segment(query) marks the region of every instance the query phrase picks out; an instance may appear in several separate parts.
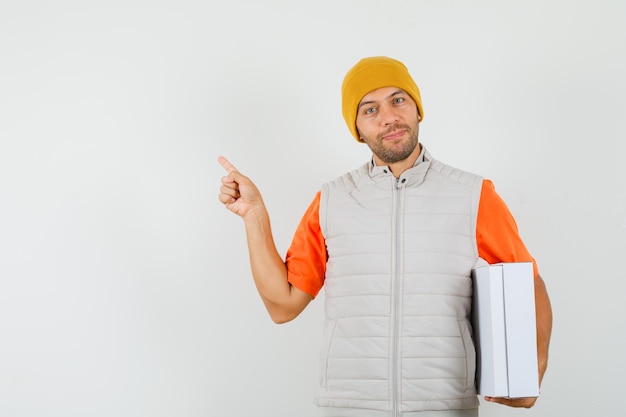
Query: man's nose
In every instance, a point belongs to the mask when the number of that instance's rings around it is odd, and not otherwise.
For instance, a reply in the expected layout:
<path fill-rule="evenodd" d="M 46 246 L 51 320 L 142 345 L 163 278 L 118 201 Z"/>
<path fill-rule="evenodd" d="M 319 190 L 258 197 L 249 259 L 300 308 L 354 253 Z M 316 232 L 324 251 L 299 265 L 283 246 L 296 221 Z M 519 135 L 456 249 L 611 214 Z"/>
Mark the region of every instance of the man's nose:
<path fill-rule="evenodd" d="M 382 123 L 386 126 L 388 126 L 397 123 L 399 119 L 397 113 L 394 109 L 389 106 L 381 106 L 380 110 L 379 111 L 379 116 Z"/>

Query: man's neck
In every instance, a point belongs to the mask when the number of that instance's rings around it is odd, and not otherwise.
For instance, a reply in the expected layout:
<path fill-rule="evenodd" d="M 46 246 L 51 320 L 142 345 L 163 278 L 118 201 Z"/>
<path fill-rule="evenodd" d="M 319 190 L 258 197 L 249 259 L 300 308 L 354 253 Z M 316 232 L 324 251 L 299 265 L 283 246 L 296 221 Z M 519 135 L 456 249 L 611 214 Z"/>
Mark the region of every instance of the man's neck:
<path fill-rule="evenodd" d="M 375 164 L 379 166 L 384 165 L 388 166 L 393 175 L 398 179 L 404 171 L 414 166 L 417 160 L 421 153 L 421 145 L 418 143 L 412 153 L 406 158 L 404 160 L 389 164 L 387 164 L 382 161 L 376 156 L 374 156 L 374 160 Z"/>

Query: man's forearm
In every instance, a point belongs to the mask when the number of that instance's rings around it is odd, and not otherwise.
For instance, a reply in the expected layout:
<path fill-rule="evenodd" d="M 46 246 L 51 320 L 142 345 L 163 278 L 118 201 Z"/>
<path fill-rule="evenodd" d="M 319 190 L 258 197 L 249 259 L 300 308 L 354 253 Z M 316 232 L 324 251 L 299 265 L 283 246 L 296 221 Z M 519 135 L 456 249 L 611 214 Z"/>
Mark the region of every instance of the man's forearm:
<path fill-rule="evenodd" d="M 545 284 L 542 278 L 538 275 L 535 280 L 535 298 L 536 310 L 537 332 L 537 348 L 539 368 L 539 382 L 541 382 L 547 368 L 548 360 L 548 353 L 552 327 L 552 311 L 550 301 Z"/>
<path fill-rule="evenodd" d="M 254 280 L 258 291 L 272 320 L 279 324 L 292 320 L 300 313 L 312 298 L 306 294 L 293 288 L 288 281 L 288 275 L 286 265 L 276 249 L 271 228 L 268 212 L 264 208 L 248 214 L 245 219 L 246 230 L 251 268 Z"/>
<path fill-rule="evenodd" d="M 283 260 L 276 249 L 271 230 L 270 220 L 267 212 L 264 208 L 248 214 L 245 219 L 245 223 L 249 254 L 251 268 L 255 283 L 260 294 L 263 299 L 272 302 L 278 302 L 285 297 L 285 293 L 289 292 L 289 285 L 287 279 L 287 270 Z"/>

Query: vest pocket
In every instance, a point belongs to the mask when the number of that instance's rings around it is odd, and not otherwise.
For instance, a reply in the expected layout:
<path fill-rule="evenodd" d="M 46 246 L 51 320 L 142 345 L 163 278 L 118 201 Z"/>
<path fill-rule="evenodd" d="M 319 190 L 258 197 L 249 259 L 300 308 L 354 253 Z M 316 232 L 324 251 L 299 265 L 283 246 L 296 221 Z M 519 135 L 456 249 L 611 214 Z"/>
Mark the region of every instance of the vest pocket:
<path fill-rule="evenodd" d="M 473 388 L 475 385 L 476 359 L 476 353 L 468 321 L 465 319 L 458 321 L 460 331 L 464 349 L 465 351 L 466 375 L 466 388 Z"/>
<path fill-rule="evenodd" d="M 319 363 L 319 369 L 320 387 L 325 388 L 327 384 L 328 374 L 328 361 L 330 353 L 331 347 L 336 325 L 336 320 L 326 320 L 324 324 L 323 332 L 322 336 L 322 340 Z"/>

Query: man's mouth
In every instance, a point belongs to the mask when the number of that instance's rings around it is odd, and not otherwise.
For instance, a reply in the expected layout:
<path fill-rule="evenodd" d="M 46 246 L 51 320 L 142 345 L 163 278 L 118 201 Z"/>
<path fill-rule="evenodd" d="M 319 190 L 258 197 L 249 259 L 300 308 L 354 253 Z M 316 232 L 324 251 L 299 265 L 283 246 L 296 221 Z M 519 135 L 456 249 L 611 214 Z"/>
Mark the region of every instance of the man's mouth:
<path fill-rule="evenodd" d="M 406 133 L 406 129 L 398 129 L 388 133 L 384 134 L 382 137 L 383 140 L 393 140 L 397 139 L 401 137 Z"/>

